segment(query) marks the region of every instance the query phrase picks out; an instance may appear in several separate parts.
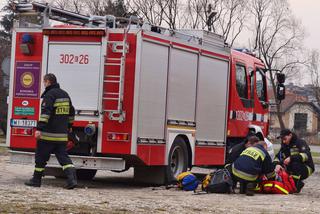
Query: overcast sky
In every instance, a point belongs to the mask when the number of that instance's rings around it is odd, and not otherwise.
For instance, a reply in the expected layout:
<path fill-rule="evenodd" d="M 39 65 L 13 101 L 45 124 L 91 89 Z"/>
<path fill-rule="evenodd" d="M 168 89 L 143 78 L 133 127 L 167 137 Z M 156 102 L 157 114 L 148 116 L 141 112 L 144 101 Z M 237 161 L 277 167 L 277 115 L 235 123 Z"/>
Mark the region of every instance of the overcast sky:
<path fill-rule="evenodd" d="M 320 50 L 320 31 L 319 27 L 320 21 L 320 1 L 318 0 L 289 0 L 292 9 L 295 16 L 301 20 L 304 27 L 305 27 L 307 35 L 305 42 L 306 46 L 311 49 L 316 49 Z"/>
<path fill-rule="evenodd" d="M 319 27 L 320 21 L 320 1 L 318 0 L 288 0 L 291 5 L 291 8 L 296 16 L 298 18 L 301 20 L 303 25 L 304 25 L 307 32 L 307 36 L 305 42 L 306 46 L 311 49 L 316 49 L 320 50 L 320 31 Z M 5 5 L 6 1 L 7 0 L 0 0 L 0 8 L 1 8 Z"/>
<path fill-rule="evenodd" d="M 318 49 L 320 52 L 320 26 L 319 28 L 320 22 L 320 1 L 318 0 L 288 0 L 291 5 L 291 8 L 296 17 L 301 20 L 302 24 L 305 28 L 306 32 L 307 35 L 305 40 L 305 44 L 308 49 Z M 0 0 L 0 8 L 1 8 L 5 5 L 6 1 L 7 0 Z M 0 16 L 4 15 L 0 13 Z M 243 42 L 246 43 L 246 41 Z"/>

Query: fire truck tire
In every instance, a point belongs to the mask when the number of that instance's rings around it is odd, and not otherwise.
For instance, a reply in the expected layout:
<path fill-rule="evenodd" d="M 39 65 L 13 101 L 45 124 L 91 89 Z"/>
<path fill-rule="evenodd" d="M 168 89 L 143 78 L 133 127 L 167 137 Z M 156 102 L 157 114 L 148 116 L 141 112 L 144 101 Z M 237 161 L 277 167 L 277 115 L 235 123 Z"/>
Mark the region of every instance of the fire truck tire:
<path fill-rule="evenodd" d="M 187 171 L 188 167 L 188 151 L 187 146 L 183 138 L 178 136 L 175 140 L 171 147 L 168 157 L 168 165 L 166 171 L 166 177 L 167 183 L 171 183 L 175 181 L 176 181 L 177 174 L 178 175 L 183 172 Z"/>
<path fill-rule="evenodd" d="M 76 172 L 78 180 L 92 180 L 95 176 L 97 172 L 97 170 L 87 169 L 77 169 L 77 172 Z"/>

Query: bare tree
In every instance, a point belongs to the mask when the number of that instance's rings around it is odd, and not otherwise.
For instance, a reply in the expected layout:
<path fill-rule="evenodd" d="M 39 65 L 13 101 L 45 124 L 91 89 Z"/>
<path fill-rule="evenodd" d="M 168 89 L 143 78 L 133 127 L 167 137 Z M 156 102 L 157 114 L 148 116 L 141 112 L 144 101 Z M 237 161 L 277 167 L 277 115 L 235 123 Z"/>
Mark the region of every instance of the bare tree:
<path fill-rule="evenodd" d="M 61 9 L 65 10 L 70 9 L 70 1 L 62 0 L 57 0 L 53 2 L 52 2 L 54 6 L 55 6 Z"/>
<path fill-rule="evenodd" d="M 130 10 L 144 20 L 153 25 L 161 26 L 164 20 L 164 12 L 161 8 L 158 3 L 158 0 L 151 0 L 147 1 L 143 0 L 128 0 L 127 4 Z"/>
<path fill-rule="evenodd" d="M 224 36 L 226 42 L 230 44 L 232 47 L 234 43 L 237 38 L 242 31 L 245 26 L 245 22 L 247 17 L 247 1 L 245 0 L 234 0 L 224 1 L 222 0 L 222 10 L 217 22 L 214 22 L 216 32 Z"/>
<path fill-rule="evenodd" d="M 318 51 L 316 50 L 312 50 L 311 53 L 310 60 L 309 69 L 308 69 L 310 73 L 312 87 L 313 89 L 314 96 L 319 107 L 320 105 L 320 81 L 319 64 L 320 56 Z"/>
<path fill-rule="evenodd" d="M 213 24 L 217 21 L 220 16 L 222 10 L 221 9 L 221 0 L 189 0 L 187 4 L 187 11 L 186 9 L 187 14 L 186 19 L 189 27 L 193 29 L 206 29 L 210 31 L 215 30 L 211 28 L 215 26 Z"/>
<path fill-rule="evenodd" d="M 304 38 L 304 31 L 300 24 L 293 15 L 289 7 L 287 0 L 272 0 L 266 3 L 264 0 L 252 0 L 250 8 L 255 20 L 253 31 L 253 46 L 258 52 L 259 56 L 264 62 L 269 75 L 274 95 L 276 98 L 276 79 L 274 73 L 274 68 L 284 73 L 289 77 L 292 75 L 296 75 L 299 69 L 299 66 L 305 64 L 305 60 L 301 59 L 302 42 Z M 281 128 L 285 127 L 280 110 L 280 105 L 277 103 L 277 115 Z"/>
<path fill-rule="evenodd" d="M 183 14 L 179 14 L 179 12 L 183 11 L 183 0 L 152 0 L 148 1 L 144 0 L 128 0 L 127 4 L 131 10 L 137 14 L 141 18 L 148 21 L 150 24 L 166 26 L 172 29 L 177 29 L 179 26 L 179 21 Z"/>
<path fill-rule="evenodd" d="M 243 0 L 231 0 L 227 1 L 221 0 L 189 0 L 187 9 L 188 13 L 189 25 L 194 29 L 203 29 L 207 28 L 207 30 L 212 31 L 219 34 L 223 36 L 226 42 L 232 46 L 244 28 L 246 19 L 248 14 L 247 11 L 247 1 Z"/>
<path fill-rule="evenodd" d="M 56 1 L 51 0 L 52 4 L 57 7 L 63 9 L 72 11 L 72 12 L 85 14 L 86 13 L 94 15 L 98 15 L 103 16 L 108 14 L 110 15 L 121 16 L 125 16 L 127 12 L 126 6 L 125 5 L 124 0 L 89 0 L 91 1 L 83 0 L 54 0 Z"/>
<path fill-rule="evenodd" d="M 164 20 L 171 29 L 176 29 L 177 27 L 177 20 L 179 9 L 179 4 L 178 6 L 179 0 L 156 0 L 159 6 L 160 6 L 160 10 L 162 11 L 164 16 L 163 17 Z"/>

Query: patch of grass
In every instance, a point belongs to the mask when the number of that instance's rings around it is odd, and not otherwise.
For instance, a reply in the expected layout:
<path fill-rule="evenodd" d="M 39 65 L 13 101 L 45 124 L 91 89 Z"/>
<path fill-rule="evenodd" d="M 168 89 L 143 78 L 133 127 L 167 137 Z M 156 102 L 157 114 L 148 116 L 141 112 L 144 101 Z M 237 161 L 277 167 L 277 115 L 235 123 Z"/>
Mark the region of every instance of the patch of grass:
<path fill-rule="evenodd" d="M 314 164 L 320 165 L 320 159 L 318 158 L 314 159 L 313 160 Z"/>
<path fill-rule="evenodd" d="M 7 154 L 8 153 L 8 149 L 5 147 L 1 147 L 0 145 L 0 155 L 3 154 Z"/>
<path fill-rule="evenodd" d="M 316 152 L 311 152 L 312 157 L 320 157 L 320 153 Z"/>

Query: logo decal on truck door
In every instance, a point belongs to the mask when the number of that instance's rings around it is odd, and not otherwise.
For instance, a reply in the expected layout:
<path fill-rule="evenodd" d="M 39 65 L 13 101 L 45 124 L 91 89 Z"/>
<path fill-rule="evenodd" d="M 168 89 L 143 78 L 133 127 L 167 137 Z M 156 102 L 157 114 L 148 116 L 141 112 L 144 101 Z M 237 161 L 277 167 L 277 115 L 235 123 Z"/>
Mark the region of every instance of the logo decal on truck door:
<path fill-rule="evenodd" d="M 16 62 L 15 69 L 15 75 L 14 96 L 17 97 L 39 98 L 40 84 L 40 75 L 41 63 L 39 62 L 32 62 L 25 61 L 21 62 Z"/>

